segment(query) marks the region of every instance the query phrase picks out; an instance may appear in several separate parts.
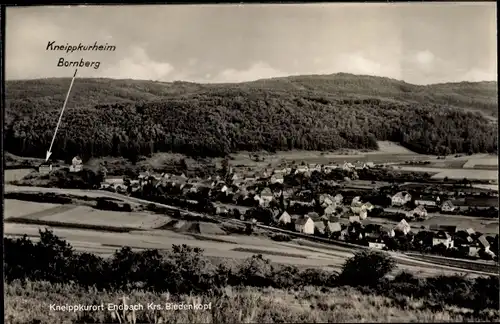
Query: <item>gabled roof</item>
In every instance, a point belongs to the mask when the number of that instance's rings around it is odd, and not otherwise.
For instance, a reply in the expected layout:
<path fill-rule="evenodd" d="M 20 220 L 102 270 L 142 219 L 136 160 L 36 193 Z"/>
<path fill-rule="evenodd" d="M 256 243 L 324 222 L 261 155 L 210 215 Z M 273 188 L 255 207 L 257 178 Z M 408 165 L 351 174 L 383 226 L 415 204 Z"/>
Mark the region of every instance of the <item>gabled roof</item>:
<path fill-rule="evenodd" d="M 314 223 L 315 226 L 318 230 L 323 231 L 324 231 L 325 227 L 325 225 L 323 221 L 317 221 L 315 222 Z"/>
<path fill-rule="evenodd" d="M 350 216 L 349 218 L 349 222 L 360 222 L 360 217 L 358 216 Z"/>
<path fill-rule="evenodd" d="M 305 225 L 309 220 L 313 221 L 310 218 L 306 216 L 307 217 L 303 217 L 296 220 L 295 224 L 298 225 Z"/>
<path fill-rule="evenodd" d="M 320 219 L 320 217 L 318 213 L 316 212 L 309 212 L 306 216 L 312 219 L 312 220 L 316 220 Z"/>
<path fill-rule="evenodd" d="M 267 187 L 263 189 L 260 193 L 261 196 L 272 196 L 272 192 L 270 188 Z"/>
<path fill-rule="evenodd" d="M 411 227 L 404 218 L 395 226 L 394 230 L 405 232 L 410 230 L 411 228 Z"/>
<path fill-rule="evenodd" d="M 451 239 L 451 237 L 447 232 L 443 231 L 439 231 L 435 236 L 434 238 L 441 239 Z"/>
<path fill-rule="evenodd" d="M 328 222 L 328 225 L 330 232 L 334 233 L 336 232 L 340 232 L 342 230 L 339 222 Z"/>
<path fill-rule="evenodd" d="M 478 240 L 481 245 L 482 245 L 484 249 L 485 248 L 489 247 L 490 245 L 485 235 L 482 235 Z"/>
<path fill-rule="evenodd" d="M 287 219 L 291 220 L 291 216 L 285 211 L 286 212 L 283 212 L 279 218 L 279 220 L 283 220 Z"/>

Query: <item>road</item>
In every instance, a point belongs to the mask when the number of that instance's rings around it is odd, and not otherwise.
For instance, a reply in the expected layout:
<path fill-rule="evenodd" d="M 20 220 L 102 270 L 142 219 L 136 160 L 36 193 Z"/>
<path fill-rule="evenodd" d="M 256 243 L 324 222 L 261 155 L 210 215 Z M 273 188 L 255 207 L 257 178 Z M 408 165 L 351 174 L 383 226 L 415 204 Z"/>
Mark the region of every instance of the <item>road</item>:
<path fill-rule="evenodd" d="M 125 233 L 108 233 L 96 231 L 64 228 L 53 228 L 55 234 L 65 239 L 74 246 L 76 250 L 87 251 L 102 255 L 110 255 L 121 246 L 128 246 L 138 249 L 169 249 L 172 244 L 186 244 L 203 248 L 207 256 L 212 256 L 232 258 L 245 258 L 257 253 L 262 253 L 272 261 L 280 263 L 331 268 L 339 270 L 346 259 L 352 255 L 353 251 L 362 247 L 346 244 L 338 245 L 322 244 L 318 247 L 309 247 L 305 248 L 298 245 L 289 245 L 257 237 L 235 236 L 226 236 L 208 237 L 204 239 L 197 239 L 192 236 L 164 230 L 141 231 Z M 487 275 L 488 273 L 440 265 L 428 262 L 418 261 L 399 253 L 391 252 L 399 264 L 399 268 L 418 273 L 425 276 L 440 274 L 463 273 L 471 275 Z M 85 196 L 118 198 L 131 203 L 149 204 L 148 201 L 105 191 L 28 187 L 20 187 L 5 185 L 5 192 L 27 191 L 36 192 L 47 192 Z M 38 237 L 38 229 L 42 226 L 4 223 L 4 232 L 6 236 L 27 234 L 34 237 Z M 261 228 L 276 231 L 280 231 L 293 236 L 312 239 L 306 235 L 262 225 L 257 225 Z M 235 247 L 248 249 L 255 252 L 234 251 Z M 169 208 L 183 210 L 176 207 L 160 204 L 156 204 Z M 237 220 L 232 221 L 241 224 L 247 223 Z M 201 213 L 189 213 L 203 216 Z M 213 239 L 220 240 L 216 243 Z"/>

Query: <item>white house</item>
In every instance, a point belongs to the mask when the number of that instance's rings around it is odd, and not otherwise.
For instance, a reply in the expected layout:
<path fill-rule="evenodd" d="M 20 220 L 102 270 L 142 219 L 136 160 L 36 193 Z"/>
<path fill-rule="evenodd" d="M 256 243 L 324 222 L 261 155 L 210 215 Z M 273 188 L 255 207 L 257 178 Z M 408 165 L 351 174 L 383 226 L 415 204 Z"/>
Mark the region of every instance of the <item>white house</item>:
<path fill-rule="evenodd" d="M 336 206 L 332 205 L 330 205 L 324 209 L 324 215 L 329 216 L 331 216 L 335 214 L 336 212 Z"/>
<path fill-rule="evenodd" d="M 343 169 L 344 170 L 349 171 L 354 169 L 355 167 L 352 163 L 348 162 L 345 162 L 342 167 Z"/>
<path fill-rule="evenodd" d="M 454 206 L 451 200 L 448 200 L 444 202 L 443 203 L 441 206 L 441 211 L 446 212 L 451 212 L 455 210 L 456 208 L 456 206 Z"/>
<path fill-rule="evenodd" d="M 306 234 L 314 234 L 315 225 L 314 222 L 311 218 L 307 217 L 305 217 L 298 219 L 295 223 L 295 230 L 298 232 Z"/>
<path fill-rule="evenodd" d="M 274 196 L 271 190 L 271 189 L 266 187 L 261 191 L 260 196 L 262 203 L 267 206 L 273 200 Z"/>
<path fill-rule="evenodd" d="M 45 165 L 40 165 L 39 168 L 39 173 L 42 174 L 47 174 L 51 172 L 52 170 L 52 164 L 43 164 Z"/>
<path fill-rule="evenodd" d="M 397 232 L 401 233 L 404 235 L 408 234 L 411 230 L 411 226 L 403 219 L 395 226 L 394 231 Z"/>
<path fill-rule="evenodd" d="M 415 205 L 432 206 L 436 206 L 437 204 L 436 200 L 434 198 L 430 197 L 422 197 L 420 198 L 415 200 Z"/>
<path fill-rule="evenodd" d="M 411 201 L 411 197 L 412 198 L 410 194 L 406 192 L 398 192 L 392 197 L 391 198 L 391 202 L 392 206 L 402 206 L 406 204 L 407 202 Z"/>
<path fill-rule="evenodd" d="M 439 231 L 433 238 L 432 242 L 433 246 L 440 245 L 438 244 L 443 244 L 448 248 L 452 248 L 454 243 L 452 237 L 447 233 L 443 231 Z"/>
<path fill-rule="evenodd" d="M 408 212 L 407 213 L 407 217 L 411 219 L 412 218 L 416 217 L 421 219 L 425 219 L 427 216 L 427 210 L 422 206 L 420 205 L 415 208 L 415 209 Z"/>
<path fill-rule="evenodd" d="M 360 217 L 358 216 L 350 216 L 349 219 L 349 223 L 353 223 L 358 222 L 356 223 L 361 223 L 360 221 Z"/>
<path fill-rule="evenodd" d="M 386 248 L 384 247 L 386 246 L 384 242 L 368 242 L 369 249 L 370 248 L 383 250 L 382 249 Z"/>
<path fill-rule="evenodd" d="M 78 172 L 82 171 L 83 166 L 82 164 L 82 160 L 77 156 L 75 156 L 72 160 L 72 164 L 70 167 L 69 171 L 72 172 Z"/>
<path fill-rule="evenodd" d="M 278 219 L 278 223 L 283 224 L 287 224 L 291 223 L 291 217 L 286 211 L 281 214 L 281 215 Z"/>

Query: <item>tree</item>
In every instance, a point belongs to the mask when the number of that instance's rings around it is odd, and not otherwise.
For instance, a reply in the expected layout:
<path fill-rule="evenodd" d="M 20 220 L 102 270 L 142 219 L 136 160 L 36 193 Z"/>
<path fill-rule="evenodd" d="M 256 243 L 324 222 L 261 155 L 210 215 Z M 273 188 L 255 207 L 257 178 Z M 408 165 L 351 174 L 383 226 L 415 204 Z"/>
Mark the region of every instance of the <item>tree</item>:
<path fill-rule="evenodd" d="M 396 261 L 386 253 L 375 251 L 363 250 L 358 252 L 344 263 L 339 279 L 342 284 L 354 286 L 373 286 L 378 284 L 388 274 L 396 268 Z"/>

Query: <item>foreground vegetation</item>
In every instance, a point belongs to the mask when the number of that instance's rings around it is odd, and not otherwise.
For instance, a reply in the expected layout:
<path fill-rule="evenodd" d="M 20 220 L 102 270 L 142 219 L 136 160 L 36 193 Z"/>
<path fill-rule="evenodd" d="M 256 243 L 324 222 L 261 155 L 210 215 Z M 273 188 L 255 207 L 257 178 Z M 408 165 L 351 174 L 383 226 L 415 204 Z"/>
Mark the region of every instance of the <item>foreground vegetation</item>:
<path fill-rule="evenodd" d="M 319 289 L 313 286 L 298 290 L 287 290 L 270 288 L 226 287 L 221 295 L 217 296 L 198 294 L 172 296 L 167 293 L 154 293 L 141 290 L 104 292 L 68 284 L 52 284 L 45 282 L 29 282 L 23 285 L 19 282 L 6 284 L 5 324 L 31 323 L 52 324 L 73 322 L 86 323 L 122 323 L 128 318 L 130 324 L 134 318 L 137 323 L 303 323 L 380 322 L 461 322 L 476 317 L 470 310 L 446 306 L 443 310 L 433 310 L 426 307 L 424 300 L 405 297 L 394 299 L 377 295 L 366 295 L 353 288 L 346 287 Z M 123 304 L 122 297 L 127 296 L 126 303 L 130 305 L 141 304 L 145 309 L 132 312 L 92 311 L 71 313 L 50 311 L 50 304 L 95 305 L 111 303 L 117 305 Z M 152 303 L 163 305 L 174 300 L 179 303 L 191 304 L 196 303 L 211 304 L 211 309 L 205 310 L 170 311 L 166 310 L 147 310 L 147 304 Z M 482 311 L 482 318 L 488 318 L 488 311 Z M 491 321 L 495 319 L 492 311 Z"/>
<path fill-rule="evenodd" d="M 34 243 L 26 237 L 16 239 L 4 238 L 5 254 L 5 278 L 7 285 L 6 321 L 10 323 L 54 323 L 70 318 L 91 323 L 112 321 L 111 314 L 106 312 L 78 313 L 53 313 L 44 308 L 47 304 L 71 302 L 89 304 L 113 302 L 124 293 L 140 303 L 165 301 L 168 295 L 173 301 L 196 297 L 215 305 L 212 312 L 160 312 L 156 315 L 165 317 L 166 322 L 223 322 L 336 321 L 402 321 L 403 315 L 418 320 L 499 320 L 499 283 L 497 277 L 471 279 L 462 276 L 419 278 L 405 272 L 397 273 L 392 280 L 386 276 L 396 268 L 394 260 L 379 252 L 362 251 L 346 261 L 341 273 L 318 269 L 300 269 L 294 266 L 273 265 L 259 254 L 237 264 L 215 263 L 203 255 L 203 250 L 186 246 L 175 246 L 164 254 L 154 250 L 134 252 L 127 248 L 120 249 L 109 260 L 87 253 L 76 253 L 68 243 L 46 230 L 40 232 L 41 241 Z M 138 321 L 154 322 L 152 313 L 138 312 Z M 348 303 L 354 307 L 349 311 L 344 305 Z M 305 306 L 298 303 L 302 300 L 306 302 Z M 25 312 L 26 306 L 33 312 Z"/>
<path fill-rule="evenodd" d="M 439 154 L 485 152 L 496 152 L 498 139 L 496 129 L 487 118 L 463 109 L 473 107 L 494 115 L 497 106 L 496 83 L 461 84 L 421 87 L 383 78 L 337 74 L 327 76 L 293 77 L 238 84 L 204 85 L 187 83 L 164 83 L 92 79 L 77 79 L 72 95 L 72 107 L 65 114 L 53 151 L 53 158 L 81 156 L 85 159 L 94 156 L 124 156 L 136 161 L 139 155 L 170 151 L 203 156 L 217 156 L 240 150 L 332 150 L 340 148 L 377 149 L 377 140 L 395 141 L 419 153 Z M 6 85 L 7 90 L 5 134 L 6 151 L 23 156 L 43 156 L 50 143 L 67 84 L 67 78 L 23 81 L 9 81 Z"/>

